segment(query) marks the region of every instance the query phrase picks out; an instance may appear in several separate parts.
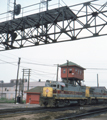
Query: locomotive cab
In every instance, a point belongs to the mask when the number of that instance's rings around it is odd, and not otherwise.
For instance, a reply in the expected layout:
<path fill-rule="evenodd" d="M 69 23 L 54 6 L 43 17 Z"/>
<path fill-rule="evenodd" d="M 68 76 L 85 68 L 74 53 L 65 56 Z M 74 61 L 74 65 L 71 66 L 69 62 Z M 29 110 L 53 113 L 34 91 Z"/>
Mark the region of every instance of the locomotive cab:
<path fill-rule="evenodd" d="M 61 86 L 58 82 L 54 81 L 51 81 L 47 80 L 45 84 L 45 88 L 44 86 L 40 99 L 40 104 L 41 106 L 52 107 L 54 106 L 54 100 L 56 99 L 54 99 L 56 96 L 58 90 L 61 90 L 62 87 Z"/>

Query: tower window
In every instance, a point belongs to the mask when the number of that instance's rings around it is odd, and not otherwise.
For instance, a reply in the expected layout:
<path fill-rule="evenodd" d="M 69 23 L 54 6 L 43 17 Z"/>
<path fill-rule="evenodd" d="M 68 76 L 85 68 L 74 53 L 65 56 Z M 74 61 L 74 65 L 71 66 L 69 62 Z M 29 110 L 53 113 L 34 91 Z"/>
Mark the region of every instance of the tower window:
<path fill-rule="evenodd" d="M 78 73 L 79 75 L 79 71 L 78 69 Z"/>
<path fill-rule="evenodd" d="M 66 73 L 66 71 L 67 70 L 63 69 L 63 73 Z"/>
<path fill-rule="evenodd" d="M 69 72 L 70 73 L 72 73 L 72 69 L 70 67 Z"/>
<path fill-rule="evenodd" d="M 82 73 L 82 71 L 80 71 L 80 76 Z"/>

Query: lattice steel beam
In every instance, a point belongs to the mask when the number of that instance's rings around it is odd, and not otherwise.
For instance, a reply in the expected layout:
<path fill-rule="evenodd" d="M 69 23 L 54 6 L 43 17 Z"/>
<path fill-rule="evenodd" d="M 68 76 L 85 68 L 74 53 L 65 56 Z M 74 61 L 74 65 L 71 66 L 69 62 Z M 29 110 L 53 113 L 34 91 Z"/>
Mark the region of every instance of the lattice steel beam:
<path fill-rule="evenodd" d="M 106 3 L 102 5 L 103 6 L 94 4 L 91 2 L 87 2 L 85 3 L 76 5 L 67 7 L 67 6 L 51 10 L 50 10 L 36 14 L 8 21 L 0 23 L 0 51 L 5 50 L 16 49 L 26 47 L 41 45 L 54 43 L 70 41 L 87 38 L 101 36 L 107 35 L 107 3 Z"/>

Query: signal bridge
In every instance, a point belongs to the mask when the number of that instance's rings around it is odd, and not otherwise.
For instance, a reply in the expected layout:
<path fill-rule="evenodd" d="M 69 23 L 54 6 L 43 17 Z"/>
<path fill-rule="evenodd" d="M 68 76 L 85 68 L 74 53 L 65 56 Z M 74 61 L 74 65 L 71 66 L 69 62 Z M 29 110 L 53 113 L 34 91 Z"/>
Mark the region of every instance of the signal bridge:
<path fill-rule="evenodd" d="M 17 49 L 27 47 L 43 45 L 48 44 L 63 42 L 72 41 L 82 39 L 107 35 L 107 2 L 102 5 L 96 4 L 94 3 L 97 1 L 90 1 L 88 2 L 87 2 L 71 6 L 66 6 L 60 7 L 53 9 L 48 9 L 48 10 L 29 15 L 6 21 L 2 22 L 0 22 L 0 51 L 15 49 Z"/>

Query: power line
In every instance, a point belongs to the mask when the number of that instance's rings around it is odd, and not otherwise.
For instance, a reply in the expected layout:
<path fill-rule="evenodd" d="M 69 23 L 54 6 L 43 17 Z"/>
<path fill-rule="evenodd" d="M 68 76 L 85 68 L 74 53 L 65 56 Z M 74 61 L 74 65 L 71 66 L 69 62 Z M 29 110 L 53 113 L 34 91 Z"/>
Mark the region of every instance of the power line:
<path fill-rule="evenodd" d="M 0 57 L 1 56 L 12 59 L 12 60 L 14 59 L 17 60 L 14 58 L 9 56 L 1 55 L 0 53 Z M 17 57 L 18 57 L 18 56 L 17 55 Z"/>
<path fill-rule="evenodd" d="M 45 73 L 43 74 L 48 74 L 46 73 L 51 74 L 56 74 L 54 73 L 47 72 L 36 70 L 33 69 L 33 71 Z"/>
<path fill-rule="evenodd" d="M 107 70 L 107 68 L 87 68 L 85 69 L 94 70 Z"/>
<path fill-rule="evenodd" d="M 52 65 L 43 64 L 34 63 L 26 62 L 21 62 L 21 64 L 24 63 L 32 64 L 44 66 L 50 66 Z M 12 64 L 15 63 L 17 64 L 17 62 L 10 62 L 0 59 L 0 62 L 1 60 L 4 64 L 5 63 L 17 66 L 18 65 Z M 46 72 L 42 71 L 36 70 L 32 69 L 35 71 L 44 73 L 53 74 L 55 73 L 53 73 Z M 30 69 L 21 65 L 20 67 L 23 68 Z M 0 64 L 2 64 L 1 62 Z M 53 67 L 54 66 L 52 66 L 52 67 Z"/>
<path fill-rule="evenodd" d="M 30 59 L 27 59 L 28 58 L 21 57 L 21 59 L 24 59 L 32 62 L 27 62 L 23 61 L 25 62 L 22 61 L 21 63 L 30 64 L 37 65 L 46 66 L 53 67 L 57 67 L 55 65 L 43 64 L 33 62 L 34 60 L 35 61 L 34 59 L 33 61 Z M 13 57 L 8 56 L 10 57 L 3 55 L 0 56 L 4 56 L 8 58 L 13 59 Z M 20 57 L 13 54 L 8 53 L 11 55 L 15 56 L 16 57 Z M 16 61 L 16 63 L 17 63 L 17 62 Z"/>
<path fill-rule="evenodd" d="M 42 78 L 47 77 L 49 78 L 53 76 L 53 75 L 49 76 L 50 75 L 42 75 L 34 74 L 31 76 L 40 76 L 37 78 L 44 77 Z M 55 76 L 56 75 L 54 75 L 54 76 Z"/>
<path fill-rule="evenodd" d="M 17 63 L 15 62 L 7 62 L 9 63 L 4 62 L 0 62 L 0 64 L 6 64 Z"/>
<path fill-rule="evenodd" d="M 36 65 L 47 66 L 51 67 L 55 67 L 57 66 L 45 64 L 34 63 L 28 62 L 23 62 L 21 63 L 30 64 Z"/>
<path fill-rule="evenodd" d="M 18 66 L 14 64 L 3 60 L 1 58 L 0 61 L 13 65 L 16 66 Z"/>

